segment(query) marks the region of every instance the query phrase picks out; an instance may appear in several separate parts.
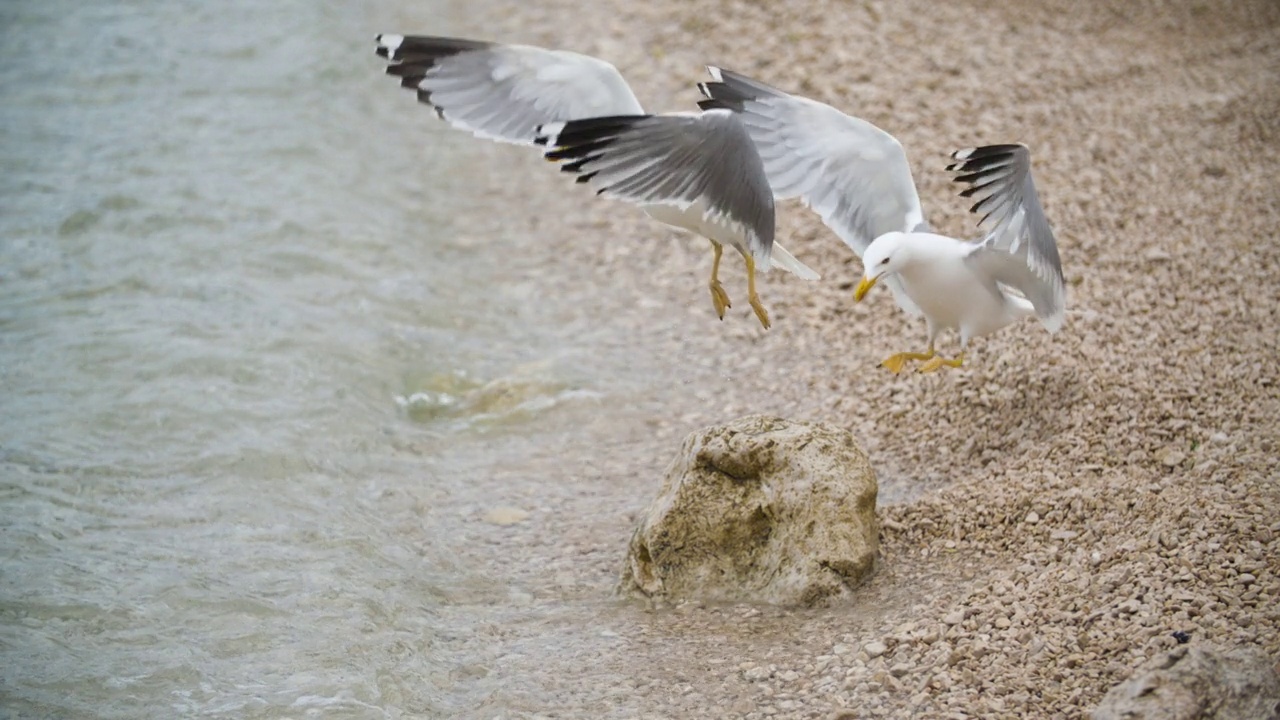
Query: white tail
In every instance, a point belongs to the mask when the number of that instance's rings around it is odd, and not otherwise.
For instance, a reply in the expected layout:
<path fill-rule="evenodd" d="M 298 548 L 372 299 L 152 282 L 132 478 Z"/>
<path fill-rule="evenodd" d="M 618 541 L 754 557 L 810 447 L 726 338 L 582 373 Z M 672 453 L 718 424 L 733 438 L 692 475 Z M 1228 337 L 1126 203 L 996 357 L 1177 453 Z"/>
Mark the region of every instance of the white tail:
<path fill-rule="evenodd" d="M 820 279 L 820 275 L 797 259 L 780 244 L 775 241 L 772 246 L 770 259 L 771 265 L 791 273 L 804 280 L 811 281 Z"/>

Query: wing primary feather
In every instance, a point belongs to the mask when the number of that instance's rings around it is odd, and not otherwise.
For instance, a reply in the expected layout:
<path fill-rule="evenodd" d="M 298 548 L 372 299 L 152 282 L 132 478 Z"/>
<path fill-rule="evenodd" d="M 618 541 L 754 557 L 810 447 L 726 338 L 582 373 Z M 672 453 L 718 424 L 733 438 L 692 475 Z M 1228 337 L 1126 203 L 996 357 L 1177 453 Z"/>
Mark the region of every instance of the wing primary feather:
<path fill-rule="evenodd" d="M 434 108 L 437 115 L 455 127 L 486 139 L 519 144 L 532 144 L 537 125 L 589 117 L 644 113 L 637 99 L 615 67 L 600 59 L 568 51 L 438 36 L 406 36 L 386 34 L 378 36 L 376 54 L 388 60 L 387 74 L 398 78 L 404 88 L 416 91 L 417 100 Z"/>
<path fill-rule="evenodd" d="M 876 237 L 891 231 L 909 232 L 927 228 L 905 152 L 895 138 L 871 123 L 846 114 L 825 103 L 793 95 L 743 75 L 709 65 L 708 70 L 713 79 L 699 84 L 703 108 L 727 109 L 738 116 L 757 148 L 775 198 L 800 197 L 859 257 Z"/>

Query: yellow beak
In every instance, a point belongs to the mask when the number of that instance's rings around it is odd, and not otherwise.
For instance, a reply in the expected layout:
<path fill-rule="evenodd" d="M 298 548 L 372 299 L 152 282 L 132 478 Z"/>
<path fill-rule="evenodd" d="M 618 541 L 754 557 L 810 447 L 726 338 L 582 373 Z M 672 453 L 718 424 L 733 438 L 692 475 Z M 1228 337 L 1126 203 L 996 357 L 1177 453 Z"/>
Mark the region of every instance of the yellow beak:
<path fill-rule="evenodd" d="M 877 278 L 868 278 L 864 277 L 856 288 L 854 295 L 855 302 L 861 301 L 868 291 L 874 286 L 877 281 Z"/>

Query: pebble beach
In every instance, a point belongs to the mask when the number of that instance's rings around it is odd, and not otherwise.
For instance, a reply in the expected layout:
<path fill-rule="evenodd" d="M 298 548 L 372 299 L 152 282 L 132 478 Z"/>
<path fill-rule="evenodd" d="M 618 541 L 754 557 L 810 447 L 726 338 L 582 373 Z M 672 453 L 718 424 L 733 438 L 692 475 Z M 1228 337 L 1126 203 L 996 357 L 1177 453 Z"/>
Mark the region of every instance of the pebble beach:
<path fill-rule="evenodd" d="M 521 260 L 543 288 L 594 307 L 599 322 L 623 328 L 646 366 L 673 368 L 673 395 L 614 436 L 596 427 L 599 451 L 562 459 L 567 487 L 546 489 L 526 535 L 504 545 L 514 562 L 561 574 L 573 597 L 609 597 L 631 529 L 685 433 L 757 411 L 847 427 L 867 450 L 881 482 L 882 546 L 878 572 L 850 606 L 801 610 L 752 606 L 610 604 L 605 635 L 583 629 L 576 654 L 500 657 L 484 664 L 489 682 L 533 673 L 543 693 L 499 689 L 474 717 L 1013 718 L 1082 717 L 1145 660 L 1179 642 L 1255 646 L 1280 659 L 1280 246 L 1280 83 L 1280 6 L 1272 2 L 925 2 L 769 3 L 721 0 L 637 3 L 542 0 L 512 7 L 471 5 L 450 31 L 472 37 L 572 49 L 612 61 L 652 112 L 692 108 L 705 63 L 730 68 L 863 117 L 895 135 L 905 146 L 928 219 L 938 232 L 972 238 L 975 220 L 942 169 L 954 148 L 1017 141 L 1031 147 L 1039 192 L 1058 239 L 1069 287 L 1067 326 L 1054 336 L 1031 320 L 974 342 L 962 369 L 894 376 L 877 365 L 889 353 L 921 349 L 925 331 L 880 288 L 858 305 L 851 298 L 862 267 L 840 240 L 798 202 L 780 203 L 778 238 L 824 278 L 811 284 L 777 272 L 762 277 L 760 291 L 775 327 L 762 332 L 746 305 L 741 266 L 727 261 L 721 277 L 736 303 L 722 323 L 712 312 L 705 285 L 712 257 L 706 242 L 657 225 L 629 206 L 597 200 L 542 164 L 503 147 L 490 182 L 476 191 L 511 215 L 500 231 L 546 234 L 543 254 Z M 562 623 L 592 627 L 594 610 L 566 610 Z M 482 242 L 498 241 L 498 230 L 476 226 Z"/>

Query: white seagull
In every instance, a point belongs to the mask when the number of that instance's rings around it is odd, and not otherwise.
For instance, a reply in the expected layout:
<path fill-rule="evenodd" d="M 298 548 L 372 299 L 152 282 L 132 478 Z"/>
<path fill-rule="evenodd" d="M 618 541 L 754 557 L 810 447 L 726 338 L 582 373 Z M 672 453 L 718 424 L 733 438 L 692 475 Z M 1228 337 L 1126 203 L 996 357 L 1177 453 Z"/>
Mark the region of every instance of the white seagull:
<path fill-rule="evenodd" d="M 736 114 L 722 109 L 648 116 L 616 68 L 603 60 L 567 51 L 454 38 L 384 34 L 377 37 L 377 54 L 390 60 L 386 73 L 400 77 L 402 86 L 415 90 L 420 101 L 433 107 L 442 119 L 479 137 L 510 143 L 546 146 L 548 159 L 567 162 L 561 168 L 596 186 L 599 194 L 639 204 L 654 219 L 707 237 L 715 253 L 709 288 L 719 318 L 731 304 L 717 277 L 723 245 L 734 247 L 745 257 L 750 304 L 765 329 L 770 326 L 769 318 L 755 291 L 754 272 L 777 266 L 809 281 L 819 276 L 774 241 L 774 201 L 759 154 Z"/>
<path fill-rule="evenodd" d="M 983 215 L 978 225 L 988 233 L 975 243 L 930 233 L 903 148 L 895 138 L 869 122 L 845 114 L 828 105 L 784 92 L 731 71 L 708 67 L 715 81 L 700 84 L 703 109 L 728 109 L 738 114 L 757 148 L 776 198 L 801 197 L 862 260 L 865 273 L 854 295 L 859 302 L 877 281 L 890 287 L 900 308 L 913 315 L 924 315 L 929 345 L 925 353 L 900 352 L 885 359 L 881 365 L 898 374 L 909 360 L 924 361 L 922 372 L 961 365 L 969 341 L 1034 314 L 1052 334 L 1062 327 L 1065 311 L 1065 285 L 1055 239 L 1039 202 L 1031 174 L 1029 150 L 1023 145 L 995 145 L 957 151 L 947 169 L 960 173 L 954 180 L 970 185 L 960 195 L 979 198 L 970 210 Z M 962 351 L 953 359 L 943 359 L 933 348 L 937 336 L 945 328 L 959 331 Z"/>

